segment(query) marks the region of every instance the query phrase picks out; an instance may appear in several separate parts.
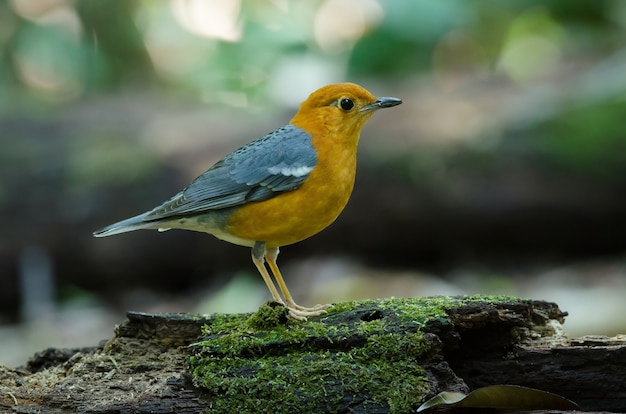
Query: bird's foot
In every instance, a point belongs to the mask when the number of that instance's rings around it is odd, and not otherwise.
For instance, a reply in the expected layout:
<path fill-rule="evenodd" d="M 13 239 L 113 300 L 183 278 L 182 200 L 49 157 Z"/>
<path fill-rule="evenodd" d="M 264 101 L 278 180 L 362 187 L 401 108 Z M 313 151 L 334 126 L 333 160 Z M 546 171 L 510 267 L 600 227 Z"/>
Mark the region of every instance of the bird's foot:
<path fill-rule="evenodd" d="M 306 321 L 308 317 L 318 316 L 327 312 L 326 310 L 331 304 L 321 305 L 319 304 L 313 307 L 308 308 L 298 305 L 294 302 L 292 302 L 286 305 L 289 311 L 289 316 L 297 320 Z"/>
<path fill-rule="evenodd" d="M 323 311 L 327 309 L 327 308 L 331 306 L 331 304 L 318 304 L 312 307 L 307 307 L 301 306 L 297 304 L 289 297 L 288 296 L 285 306 L 286 306 L 290 309 L 294 309 L 299 311 L 310 312 L 314 312 Z"/>
<path fill-rule="evenodd" d="M 327 312 L 323 309 L 316 311 L 306 311 L 295 309 L 289 308 L 288 311 L 289 316 L 294 319 L 301 321 L 307 321 L 309 317 L 318 316 Z"/>

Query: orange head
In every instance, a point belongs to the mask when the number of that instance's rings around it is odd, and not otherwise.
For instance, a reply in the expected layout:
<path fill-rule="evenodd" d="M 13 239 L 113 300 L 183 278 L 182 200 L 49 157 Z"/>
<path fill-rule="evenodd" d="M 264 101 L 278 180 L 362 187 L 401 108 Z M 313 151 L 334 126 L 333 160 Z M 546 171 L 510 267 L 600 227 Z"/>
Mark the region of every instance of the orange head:
<path fill-rule="evenodd" d="M 377 98 L 361 86 L 351 83 L 338 83 L 325 86 L 312 93 L 301 105 L 298 111 L 290 123 L 299 127 L 312 134 L 338 134 L 347 140 L 357 140 L 362 127 L 377 109 L 394 106 L 403 102 L 396 98 Z"/>

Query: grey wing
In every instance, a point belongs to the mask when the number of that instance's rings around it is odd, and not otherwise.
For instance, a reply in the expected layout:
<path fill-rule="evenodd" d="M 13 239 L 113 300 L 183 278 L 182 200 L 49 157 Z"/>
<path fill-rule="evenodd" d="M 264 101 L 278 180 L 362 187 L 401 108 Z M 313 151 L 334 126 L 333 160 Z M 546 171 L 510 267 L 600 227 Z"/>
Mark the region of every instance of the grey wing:
<path fill-rule="evenodd" d="M 315 149 L 311 146 L 311 136 L 303 130 L 293 125 L 287 125 L 231 153 L 193 181 L 189 186 L 166 202 L 151 211 L 144 218 L 144 222 L 237 206 L 252 201 L 260 201 L 268 199 L 282 192 L 297 189 L 308 176 L 316 164 L 317 160 Z"/>

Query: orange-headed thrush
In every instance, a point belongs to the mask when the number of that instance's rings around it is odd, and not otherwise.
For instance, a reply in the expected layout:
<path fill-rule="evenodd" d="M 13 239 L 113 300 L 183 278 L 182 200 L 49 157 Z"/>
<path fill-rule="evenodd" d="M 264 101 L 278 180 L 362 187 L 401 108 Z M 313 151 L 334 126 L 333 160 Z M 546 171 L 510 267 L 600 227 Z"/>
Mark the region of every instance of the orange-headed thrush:
<path fill-rule="evenodd" d="M 165 230 L 175 228 L 205 232 L 225 241 L 252 248 L 252 259 L 275 300 L 288 308 L 290 316 L 300 319 L 321 314 L 328 305 L 305 308 L 295 303 L 283 279 L 276 262 L 280 247 L 301 241 L 321 231 L 333 222 L 345 207 L 353 189 L 356 167 L 356 153 L 361 129 L 376 110 L 402 104 L 400 99 L 389 97 L 377 98 L 360 86 L 349 82 L 324 86 L 311 94 L 288 124 L 230 153 L 197 178 L 186 188 L 162 204 L 147 212 L 111 225 L 95 232 L 96 238 L 141 229 L 154 229 Z M 266 260 L 277 284 L 275 285 L 265 265 Z"/>

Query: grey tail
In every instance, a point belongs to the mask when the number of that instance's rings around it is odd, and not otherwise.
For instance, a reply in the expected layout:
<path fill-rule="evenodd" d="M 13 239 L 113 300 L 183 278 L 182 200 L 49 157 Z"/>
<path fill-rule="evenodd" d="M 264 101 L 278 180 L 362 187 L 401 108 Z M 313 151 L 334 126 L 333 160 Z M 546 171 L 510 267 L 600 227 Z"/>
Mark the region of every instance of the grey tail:
<path fill-rule="evenodd" d="M 148 213 L 148 212 L 141 214 L 118 222 L 98 230 L 93 233 L 93 236 L 98 237 L 103 237 L 123 233 L 137 230 L 142 229 L 148 229 L 157 227 L 154 222 L 147 222 L 143 220 Z"/>

